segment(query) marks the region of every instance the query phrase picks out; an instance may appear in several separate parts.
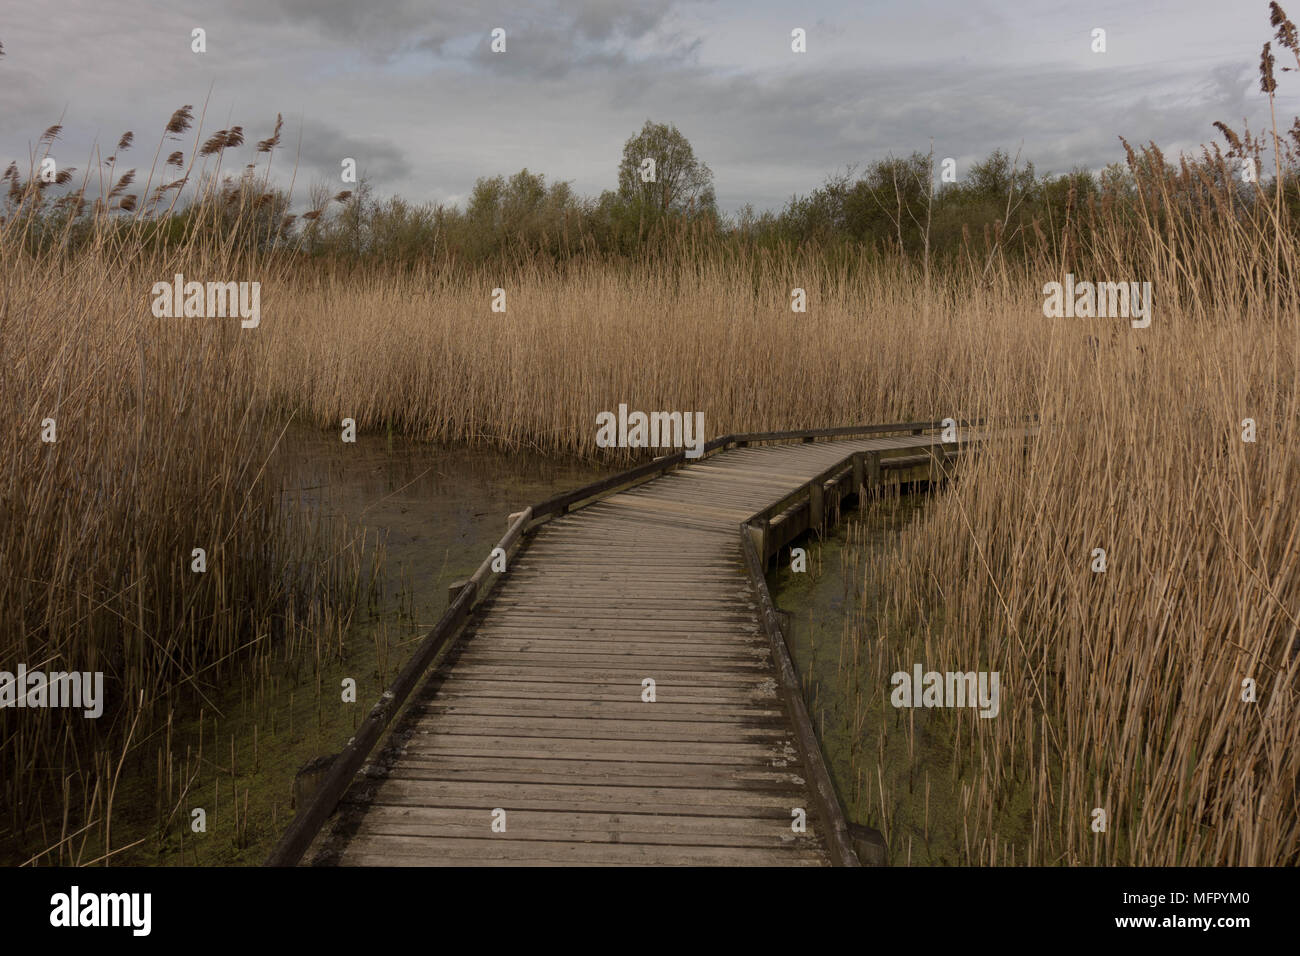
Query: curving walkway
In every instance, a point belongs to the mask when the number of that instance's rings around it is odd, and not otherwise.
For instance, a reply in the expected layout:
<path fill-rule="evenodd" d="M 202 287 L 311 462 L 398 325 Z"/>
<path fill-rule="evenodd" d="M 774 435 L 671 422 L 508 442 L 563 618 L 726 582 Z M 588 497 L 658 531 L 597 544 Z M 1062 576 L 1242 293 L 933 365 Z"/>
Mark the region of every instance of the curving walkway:
<path fill-rule="evenodd" d="M 821 523 L 840 490 L 880 481 L 881 468 L 914 468 L 945 449 L 938 435 L 913 434 L 762 446 L 737 442 L 637 485 L 546 521 L 513 559 L 491 595 L 469 614 L 459 638 L 421 686 L 383 754 L 347 792 L 331 827 L 313 845 L 312 862 L 349 865 L 612 864 L 805 865 L 857 862 L 845 848 L 843 821 L 793 677 L 760 573 L 750 573 L 800 530 Z M 756 548 L 748 570 L 744 528 Z M 783 508 L 800 488 L 807 493 Z M 964 430 L 962 444 L 978 439 Z"/>

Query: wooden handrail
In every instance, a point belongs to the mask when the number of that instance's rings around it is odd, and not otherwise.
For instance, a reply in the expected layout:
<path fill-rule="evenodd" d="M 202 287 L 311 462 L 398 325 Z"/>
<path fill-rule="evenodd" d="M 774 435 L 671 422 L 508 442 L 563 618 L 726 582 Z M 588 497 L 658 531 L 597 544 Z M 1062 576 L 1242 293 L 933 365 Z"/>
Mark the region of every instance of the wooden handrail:
<path fill-rule="evenodd" d="M 741 444 L 770 441 L 814 440 L 820 438 L 839 438 L 860 435 L 877 435 L 895 432 L 919 432 L 939 430 L 943 427 L 943 420 L 797 430 L 737 433 L 720 436 L 705 443 L 702 455 L 695 459 L 687 458 L 684 450 L 642 464 L 553 497 L 533 506 L 533 520 L 540 523 L 558 515 L 566 513 L 575 505 L 596 497 L 613 492 L 674 469 L 689 461 L 697 461 L 719 451 Z M 984 419 L 971 420 L 955 419 L 958 427 L 979 427 L 986 423 Z M 1034 416 L 1027 416 L 1024 420 L 1032 420 Z"/>

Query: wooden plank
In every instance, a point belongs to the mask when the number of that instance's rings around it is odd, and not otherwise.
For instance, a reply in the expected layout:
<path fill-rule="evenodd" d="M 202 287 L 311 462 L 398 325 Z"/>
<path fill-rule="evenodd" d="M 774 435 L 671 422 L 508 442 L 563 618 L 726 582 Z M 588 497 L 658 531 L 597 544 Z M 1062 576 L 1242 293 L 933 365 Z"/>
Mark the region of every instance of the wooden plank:
<path fill-rule="evenodd" d="M 476 679 L 465 675 L 443 688 L 437 699 L 447 701 L 488 697 L 514 699 L 579 700 L 623 701 L 630 699 L 639 700 L 643 694 L 640 682 L 590 683 L 578 684 L 537 681 Z M 753 702 L 772 703 L 777 697 L 775 685 L 760 680 L 738 687 L 713 686 L 707 689 L 680 685 L 670 680 L 656 682 L 656 703 L 665 702 L 744 705 Z"/>
<path fill-rule="evenodd" d="M 759 816 L 791 820 L 794 808 L 809 809 L 794 798 L 798 792 L 761 789 L 745 790 L 710 788 L 538 784 L 527 782 L 502 783 L 390 778 L 380 784 L 373 799 L 376 804 L 407 806 L 446 806 L 479 807 L 489 810 L 496 807 L 566 811 L 598 809 L 608 812 L 687 814 L 695 813 L 712 816 L 749 817 Z"/>
<path fill-rule="evenodd" d="M 436 723 L 440 731 L 458 734 L 480 734 L 485 736 L 546 737 L 578 738 L 582 740 L 729 741 L 783 741 L 794 740 L 788 728 L 774 724 L 744 724 L 713 722 L 634 721 L 588 717 L 576 718 L 561 718 L 536 715 L 478 715 L 448 714 L 440 717 Z"/>
<path fill-rule="evenodd" d="M 392 779 L 424 780 L 514 784 L 597 785 L 612 784 L 641 787 L 683 787 L 728 790 L 761 788 L 773 792 L 801 793 L 805 779 L 794 771 L 754 766 L 718 766 L 698 764 L 649 763 L 522 758 L 500 759 L 492 757 L 434 756 L 407 752 L 393 772 Z"/>
<path fill-rule="evenodd" d="M 499 657 L 506 652 L 518 652 L 531 661 L 552 653 L 567 659 L 578 657 L 611 656 L 619 658 L 627 666 L 626 657 L 660 658 L 682 652 L 693 660 L 674 669 L 687 670 L 709 660 L 749 661 L 756 655 L 761 657 L 766 649 L 760 633 L 753 631 L 737 632 L 735 641 L 724 641 L 726 631 L 640 631 L 632 628 L 580 629 L 557 627 L 517 626 L 501 621 L 490 629 L 467 638 L 461 647 L 466 660 L 483 656 Z"/>
<path fill-rule="evenodd" d="M 478 756 L 493 759 L 507 759 L 512 757 L 584 760 L 589 762 L 634 760 L 641 763 L 701 764 L 711 766 L 738 765 L 787 767 L 799 767 L 797 751 L 787 744 L 699 741 L 581 740 L 570 738 L 519 738 L 439 733 L 413 735 L 403 750 L 413 754 Z"/>
<path fill-rule="evenodd" d="M 542 842 L 439 839 L 413 840 L 407 835 L 370 835 L 349 848 L 343 859 L 344 865 L 470 865 L 545 866 L 564 865 L 760 866 L 783 865 L 825 865 L 825 857 L 819 851 L 790 848 L 728 847 L 716 846 L 690 847 L 658 846 L 647 844 L 596 844 L 581 842 L 549 841 Z"/>
<path fill-rule="evenodd" d="M 728 673 L 771 673 L 770 659 L 758 656 L 751 658 L 696 658 L 686 663 L 668 653 L 648 654 L 631 653 L 619 654 L 613 650 L 597 649 L 590 651 L 533 651 L 517 653 L 506 653 L 491 648 L 473 645 L 461 658 L 465 663 L 479 663 L 512 664 L 518 666 L 533 664 L 551 667 L 619 668 L 640 672 L 641 677 L 675 673 L 684 670 L 699 673 L 717 671 Z"/>
<path fill-rule="evenodd" d="M 416 731 L 402 748 L 414 753 L 464 754 L 468 756 L 506 757 L 566 757 L 572 760 L 635 760 L 643 762 L 702 763 L 717 765 L 724 763 L 760 763 L 773 766 L 800 766 L 800 757 L 790 739 L 770 741 L 712 740 L 616 740 L 537 736 L 528 737 L 494 736 L 483 734 L 451 734 L 445 731 Z"/>
<path fill-rule="evenodd" d="M 489 674 L 506 679 L 522 678 L 555 681 L 571 680 L 577 682 L 638 682 L 646 676 L 644 667 L 609 665 L 582 665 L 562 664 L 548 660 L 535 663 L 519 663 L 505 656 L 500 663 L 458 662 L 457 672 L 476 675 Z M 656 680 L 663 680 L 686 686 L 716 686 L 724 684 L 749 684 L 758 679 L 768 679 L 769 668 L 763 667 L 740 669 L 727 668 L 697 669 L 690 664 L 679 663 L 676 668 L 664 667 L 656 669 Z"/>
<path fill-rule="evenodd" d="M 780 722 L 785 715 L 778 706 L 761 707 L 753 703 L 743 707 L 732 705 L 676 702 L 668 698 L 651 703 L 635 698 L 628 700 L 578 700 L 558 699 L 475 697 L 452 699 L 440 695 L 426 705 L 426 714 L 540 716 L 556 718 L 627 720 L 643 723 L 673 722 L 685 724 L 712 723 L 748 723 L 764 720 Z"/>
<path fill-rule="evenodd" d="M 547 625 L 579 631 L 594 628 L 635 632 L 646 630 L 648 625 L 661 630 L 674 631 L 685 638 L 692 634 L 709 632 L 726 633 L 728 625 L 735 625 L 735 630 L 752 634 L 749 615 L 741 608 L 733 612 L 711 611 L 706 619 L 682 610 L 644 610 L 638 613 L 619 613 L 605 609 L 591 609 L 585 615 L 581 609 L 555 609 L 524 607 L 501 608 L 492 618 L 500 624 Z"/>
<path fill-rule="evenodd" d="M 506 835 L 484 834 L 491 821 L 478 809 L 378 806 L 359 828 L 359 835 L 427 836 L 498 840 L 498 836 L 507 836 L 512 840 L 554 840 L 558 838 L 594 843 L 736 846 L 792 846 L 815 850 L 818 845 L 813 835 L 795 834 L 785 820 L 745 818 L 616 814 L 596 812 L 572 813 L 516 810 L 508 813 Z"/>
<path fill-rule="evenodd" d="M 558 576 L 549 588 L 541 581 L 511 584 L 496 599 L 493 605 L 528 603 L 540 599 L 571 600 L 575 598 L 625 599 L 637 606 L 660 607 L 666 599 L 676 604 L 686 601 L 686 606 L 698 607 L 713 604 L 753 603 L 752 597 L 739 580 L 728 582 L 731 586 L 722 588 L 699 584 L 669 587 L 662 584 L 645 585 L 638 587 L 610 583 L 602 586 Z"/>
<path fill-rule="evenodd" d="M 694 643 L 702 646 L 711 643 L 721 643 L 730 635 L 735 635 L 740 644 L 747 645 L 762 632 L 748 623 L 703 621 L 685 622 L 670 622 L 656 621 L 649 617 L 641 619 L 597 619 L 593 616 L 580 621 L 534 615 L 522 609 L 510 609 L 510 614 L 490 615 L 491 624 L 482 633 L 519 637 L 535 635 L 539 638 L 570 638 L 585 641 L 608 642 L 616 639 L 652 643 Z M 461 642 L 470 654 L 492 651 L 488 640 L 479 641 L 476 634 L 470 634 Z"/>

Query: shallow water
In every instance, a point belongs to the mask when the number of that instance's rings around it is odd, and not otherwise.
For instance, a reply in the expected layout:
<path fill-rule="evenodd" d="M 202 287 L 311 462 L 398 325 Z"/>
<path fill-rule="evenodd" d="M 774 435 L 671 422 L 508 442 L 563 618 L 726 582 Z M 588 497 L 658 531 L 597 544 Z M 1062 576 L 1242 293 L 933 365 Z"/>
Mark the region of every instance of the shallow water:
<path fill-rule="evenodd" d="M 880 653 L 888 660 L 902 643 L 897 634 L 877 632 L 880 589 L 862 569 L 865 554 L 884 554 L 896 547 L 900 529 L 922 516 L 927 495 L 883 496 L 861 513 L 847 511 L 842 522 L 820 538 L 813 534 L 793 544 L 807 550 L 807 572 L 793 573 L 788 553 L 767 576 L 775 604 L 790 615 L 789 641 L 807 705 L 834 783 L 850 820 L 879 829 L 888 841 L 890 865 L 965 865 L 973 849 L 978 853 L 962 810 L 962 787 L 973 785 L 971 768 L 954 765 L 953 724 L 946 711 L 921 709 L 897 710 L 889 704 L 889 684 L 869 677 L 868 656 Z M 1001 837 L 1014 840 L 1025 838 L 1026 794 L 1008 794 L 1008 808 L 998 823 Z"/>
<path fill-rule="evenodd" d="M 285 449 L 291 472 L 284 492 L 328 516 L 335 516 L 384 534 L 386 557 L 384 579 L 389 590 L 406 589 L 419 626 L 431 627 L 447 605 L 447 586 L 471 574 L 506 531 L 508 515 L 563 491 L 586 484 L 612 472 L 587 463 L 491 449 L 451 448 L 372 436 L 359 436 L 356 444 L 343 444 L 334 433 L 301 431 L 291 436 Z"/>
<path fill-rule="evenodd" d="M 488 449 L 450 448 L 376 436 L 358 436 L 356 443 L 343 443 L 337 433 L 294 427 L 283 438 L 275 460 L 287 507 L 365 531 L 372 560 L 375 540 L 383 541 L 382 596 L 374 606 L 363 605 L 317 664 L 309 650 L 288 664 L 275 654 L 275 676 L 253 675 L 207 694 L 207 701 L 180 709 L 163 737 L 136 747 L 126 762 L 113 813 L 113 846 L 126 848 L 112 858 L 117 865 L 259 865 L 291 820 L 293 780 L 299 769 L 315 757 L 337 753 L 448 604 L 448 585 L 471 574 L 506 531 L 508 514 L 611 473 L 590 463 Z M 356 702 L 343 701 L 343 680 L 355 680 Z M 193 813 L 201 808 L 207 831 L 195 833 Z M 90 848 L 81 860 L 94 859 L 102 848 Z M 167 836 L 155 837 L 161 822 Z"/>

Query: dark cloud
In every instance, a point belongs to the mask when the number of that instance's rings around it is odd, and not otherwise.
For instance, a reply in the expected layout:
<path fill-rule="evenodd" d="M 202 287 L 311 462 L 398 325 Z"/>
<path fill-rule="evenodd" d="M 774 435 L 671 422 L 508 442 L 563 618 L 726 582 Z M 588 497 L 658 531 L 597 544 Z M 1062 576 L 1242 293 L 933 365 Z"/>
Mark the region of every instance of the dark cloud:
<path fill-rule="evenodd" d="M 294 131 L 284 137 L 286 153 L 299 155 L 299 171 L 333 183 L 341 183 L 342 161 L 346 158 L 355 159 L 358 176 L 364 175 L 381 192 L 392 192 L 391 184 L 408 181 L 417 172 L 400 147 L 391 141 L 380 137 L 352 136 L 325 122 L 309 120 L 302 124 L 300 151 Z"/>
<path fill-rule="evenodd" d="M 471 50 L 472 59 L 486 54 L 492 29 L 505 29 L 511 54 L 502 63 L 513 72 L 558 76 L 580 65 L 616 65 L 623 62 L 622 44 L 647 37 L 659 26 L 675 0 L 650 0 L 622 4 L 601 0 L 544 0 L 530 4 L 493 0 L 469 4 L 444 0 L 394 0 L 382 3 L 359 3 L 354 0 L 237 0 L 236 10 L 250 22 L 273 22 L 313 31 L 326 38 L 351 44 L 373 58 L 388 59 L 409 51 L 447 52 L 450 43 Z"/>
<path fill-rule="evenodd" d="M 468 29 L 474 18 L 465 4 L 438 0 L 389 0 L 381 3 L 369 3 L 352 0 L 235 0 L 230 4 L 239 20 L 252 26 L 261 23 L 272 23 L 290 28 L 304 35 L 313 35 L 387 54 L 432 43 L 437 47 L 456 32 Z"/>

